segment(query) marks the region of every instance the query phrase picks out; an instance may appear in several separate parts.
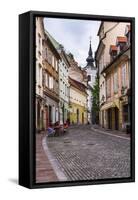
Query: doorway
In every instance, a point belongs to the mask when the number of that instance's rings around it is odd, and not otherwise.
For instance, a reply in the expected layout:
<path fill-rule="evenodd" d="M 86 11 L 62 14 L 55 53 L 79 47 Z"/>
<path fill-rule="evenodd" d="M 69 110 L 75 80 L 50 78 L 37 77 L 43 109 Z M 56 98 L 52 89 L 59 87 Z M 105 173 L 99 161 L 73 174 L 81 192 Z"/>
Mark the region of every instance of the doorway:
<path fill-rule="evenodd" d="M 108 112 L 108 129 L 112 129 L 112 110 L 113 109 L 109 108 L 107 114 Z"/>
<path fill-rule="evenodd" d="M 84 124 L 84 113 L 82 113 L 82 124 Z"/>
<path fill-rule="evenodd" d="M 45 120 L 46 126 L 47 129 L 49 124 L 49 122 L 48 124 L 49 120 L 48 111 L 48 106 L 46 106 L 45 110 L 46 118 L 46 122 Z"/>
<path fill-rule="evenodd" d="M 119 110 L 116 106 L 114 109 L 115 115 L 115 130 L 118 130 L 119 128 Z"/>
<path fill-rule="evenodd" d="M 77 125 L 79 122 L 79 109 L 77 109 Z"/>

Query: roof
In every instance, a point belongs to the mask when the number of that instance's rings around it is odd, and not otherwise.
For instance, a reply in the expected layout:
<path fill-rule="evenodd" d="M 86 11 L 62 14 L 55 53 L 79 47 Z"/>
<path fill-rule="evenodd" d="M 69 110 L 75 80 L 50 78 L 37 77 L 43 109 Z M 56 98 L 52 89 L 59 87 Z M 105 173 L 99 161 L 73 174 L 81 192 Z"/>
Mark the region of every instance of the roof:
<path fill-rule="evenodd" d="M 101 72 L 101 74 L 104 73 L 108 68 L 109 70 L 109 66 L 110 67 L 115 63 L 117 62 L 119 58 L 125 54 L 125 52 L 127 52 L 130 48 L 130 46 L 126 46 L 126 48 L 118 54 L 115 58 L 116 59 L 111 60 L 113 61 L 109 63 Z"/>
<path fill-rule="evenodd" d="M 52 43 L 56 49 L 59 49 L 60 45 L 52 36 L 46 29 L 45 31 L 46 35 L 47 35 Z"/>
<path fill-rule="evenodd" d="M 47 30 L 45 30 L 45 32 L 49 38 L 53 45 L 56 49 L 57 51 L 61 49 L 62 45 L 57 42 Z M 67 56 L 64 50 L 63 50 L 60 52 L 62 56 L 63 56 L 66 61 L 68 65 L 70 65 L 69 60 L 68 62 Z M 63 49 L 64 49 L 64 48 L 63 47 Z"/>
<path fill-rule="evenodd" d="M 50 43 L 55 52 L 59 59 L 60 59 L 60 55 L 57 49 L 57 45 L 60 44 L 48 33 L 49 32 L 45 30 L 45 33 L 48 39 L 48 40 Z"/>
<path fill-rule="evenodd" d="M 82 92 L 83 92 L 87 93 L 86 92 L 87 87 L 82 83 L 75 80 L 70 77 L 69 78 L 69 83 L 76 88 Z"/>
<path fill-rule="evenodd" d="M 117 51 L 117 46 L 115 45 L 110 45 L 110 51 L 108 52 Z"/>
<path fill-rule="evenodd" d="M 127 37 L 123 36 L 118 36 L 117 39 L 117 43 L 126 42 L 127 42 Z"/>
<path fill-rule="evenodd" d="M 113 51 L 116 51 L 117 50 L 117 46 L 115 45 L 110 45 L 110 49 Z"/>

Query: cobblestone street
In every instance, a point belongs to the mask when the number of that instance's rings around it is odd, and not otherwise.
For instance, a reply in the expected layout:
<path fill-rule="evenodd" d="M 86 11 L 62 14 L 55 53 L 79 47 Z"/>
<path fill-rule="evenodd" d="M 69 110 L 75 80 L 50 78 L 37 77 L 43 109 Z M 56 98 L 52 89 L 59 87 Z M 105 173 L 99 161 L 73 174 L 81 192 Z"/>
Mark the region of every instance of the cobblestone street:
<path fill-rule="evenodd" d="M 58 167 L 65 176 L 68 181 L 78 180 L 99 179 L 111 178 L 128 177 L 130 176 L 130 139 L 127 137 L 116 137 L 115 135 L 103 134 L 92 130 L 89 125 L 87 126 L 77 126 L 69 128 L 69 133 L 67 133 L 63 136 L 57 137 L 51 137 L 46 139 L 46 143 L 43 145 L 46 145 L 48 149 L 48 153 L 45 149 L 47 155 L 50 153 L 52 155 L 51 160 L 55 160 L 54 165 L 57 165 Z M 60 182 L 60 175 L 58 178 Z M 62 179 L 63 181 L 63 176 Z"/>

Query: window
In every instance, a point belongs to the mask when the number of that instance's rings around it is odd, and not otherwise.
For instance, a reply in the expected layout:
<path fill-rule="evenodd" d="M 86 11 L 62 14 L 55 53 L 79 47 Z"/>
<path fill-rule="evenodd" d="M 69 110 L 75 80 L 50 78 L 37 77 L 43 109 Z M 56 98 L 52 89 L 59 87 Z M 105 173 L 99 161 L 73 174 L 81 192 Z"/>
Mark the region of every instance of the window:
<path fill-rule="evenodd" d="M 45 52 L 44 59 L 47 59 L 48 55 L 48 50 L 49 49 L 45 48 Z"/>
<path fill-rule="evenodd" d="M 49 49 L 48 54 L 48 61 L 52 66 L 52 55 Z"/>
<path fill-rule="evenodd" d="M 111 78 L 108 78 L 107 81 L 107 85 L 106 89 L 107 97 L 110 97 L 111 95 Z"/>
<path fill-rule="evenodd" d="M 105 64 L 104 61 L 104 51 L 102 55 L 101 56 L 101 57 L 99 61 L 99 63 L 100 73 L 103 69 Z"/>
<path fill-rule="evenodd" d="M 54 56 L 52 56 L 52 65 L 54 68 Z"/>
<path fill-rule="evenodd" d="M 91 81 L 91 77 L 92 76 L 88 75 L 88 81 Z"/>
<path fill-rule="evenodd" d="M 38 84 L 41 85 L 41 65 L 39 63 L 38 68 Z"/>
<path fill-rule="evenodd" d="M 45 73 L 45 71 L 43 69 L 42 78 L 42 85 L 45 86 L 46 82 L 45 76 L 46 78 Z"/>
<path fill-rule="evenodd" d="M 67 95 L 67 87 L 65 83 L 65 95 Z"/>
<path fill-rule="evenodd" d="M 58 71 L 58 63 L 56 59 L 56 71 Z"/>
<path fill-rule="evenodd" d="M 122 65 L 122 71 L 121 69 L 122 75 L 122 87 L 126 87 L 127 82 L 126 81 L 126 77 L 127 79 L 126 74 L 126 63 Z"/>
<path fill-rule="evenodd" d="M 59 87 L 58 86 L 58 81 L 56 81 L 56 93 L 58 94 Z"/>
<path fill-rule="evenodd" d="M 124 123 L 128 122 L 128 105 L 124 105 L 123 108 L 123 119 Z"/>
<path fill-rule="evenodd" d="M 49 82 L 48 78 L 48 74 L 46 72 L 45 75 L 45 83 L 46 87 L 49 87 L 48 82 Z"/>
<path fill-rule="evenodd" d="M 118 89 L 118 75 L 117 71 L 115 71 L 113 81 L 114 93 L 117 93 Z"/>
<path fill-rule="evenodd" d="M 38 32 L 38 50 L 41 51 L 41 36 Z"/>
<path fill-rule="evenodd" d="M 49 88 L 52 89 L 53 89 L 53 77 L 51 75 L 49 78 Z"/>

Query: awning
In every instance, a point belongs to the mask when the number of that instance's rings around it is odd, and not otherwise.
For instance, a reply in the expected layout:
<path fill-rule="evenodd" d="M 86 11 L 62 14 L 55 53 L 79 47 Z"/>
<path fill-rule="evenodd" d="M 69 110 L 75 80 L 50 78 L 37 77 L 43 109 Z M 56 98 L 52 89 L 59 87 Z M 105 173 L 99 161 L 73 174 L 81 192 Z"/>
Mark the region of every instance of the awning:
<path fill-rule="evenodd" d="M 106 103 L 102 106 L 100 110 L 103 111 L 101 110 L 105 110 L 111 108 L 117 107 L 119 110 L 119 100 L 114 100 L 114 101 L 107 103 Z"/>

